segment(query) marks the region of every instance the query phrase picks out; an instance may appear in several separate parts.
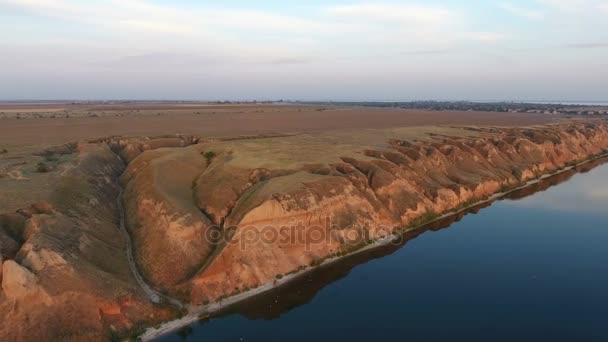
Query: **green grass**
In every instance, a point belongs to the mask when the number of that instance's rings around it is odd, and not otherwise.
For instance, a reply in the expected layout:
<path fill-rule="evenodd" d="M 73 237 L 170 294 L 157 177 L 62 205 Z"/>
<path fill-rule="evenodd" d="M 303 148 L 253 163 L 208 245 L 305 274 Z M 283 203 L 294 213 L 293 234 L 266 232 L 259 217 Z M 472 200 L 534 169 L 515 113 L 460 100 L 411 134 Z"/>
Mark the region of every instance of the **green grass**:
<path fill-rule="evenodd" d="M 56 162 L 60 159 L 59 158 L 56 154 L 52 153 L 50 154 L 46 154 L 44 157 L 45 161 L 50 162 Z"/>
<path fill-rule="evenodd" d="M 512 188 L 512 186 L 508 184 L 502 184 L 499 191 L 500 192 L 504 193 L 510 191 Z"/>
<path fill-rule="evenodd" d="M 429 210 L 422 215 L 415 219 L 414 219 L 410 225 L 410 227 L 414 228 L 428 223 L 440 217 L 441 216 L 437 213 L 431 210 Z"/>

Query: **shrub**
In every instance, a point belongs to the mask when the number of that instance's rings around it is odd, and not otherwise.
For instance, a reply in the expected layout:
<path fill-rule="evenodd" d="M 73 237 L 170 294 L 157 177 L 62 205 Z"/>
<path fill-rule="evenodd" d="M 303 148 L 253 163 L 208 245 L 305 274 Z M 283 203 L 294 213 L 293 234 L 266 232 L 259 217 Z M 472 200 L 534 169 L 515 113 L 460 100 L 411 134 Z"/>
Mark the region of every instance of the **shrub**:
<path fill-rule="evenodd" d="M 203 155 L 207 162 L 207 165 L 210 165 L 212 161 L 216 156 L 216 153 L 212 151 L 206 151 L 208 152 L 204 152 Z"/>
<path fill-rule="evenodd" d="M 51 162 L 55 162 L 59 160 L 59 157 L 53 153 L 49 154 L 46 154 L 44 157 L 45 161 Z"/>
<path fill-rule="evenodd" d="M 42 162 L 39 162 L 37 165 L 36 171 L 40 173 L 46 173 L 52 170 L 50 168 L 46 163 Z"/>
<path fill-rule="evenodd" d="M 425 225 L 439 218 L 440 216 L 439 214 L 431 210 L 426 212 L 420 216 L 414 219 L 409 225 L 410 228 L 417 228 L 417 227 Z M 462 208 L 464 208 L 464 205 L 461 205 Z"/>
<path fill-rule="evenodd" d="M 283 275 L 279 274 L 277 274 L 275 278 L 279 280 L 283 278 Z"/>
<path fill-rule="evenodd" d="M 324 260 L 317 258 L 315 258 L 311 261 L 310 266 L 312 267 L 319 266 L 323 261 Z"/>
<path fill-rule="evenodd" d="M 8 153 L 8 150 L 5 148 L 0 150 L 0 154 L 4 154 Z"/>
<path fill-rule="evenodd" d="M 504 192 L 502 193 L 509 191 L 511 188 L 511 186 L 507 184 L 503 184 L 500 189 L 500 192 Z"/>

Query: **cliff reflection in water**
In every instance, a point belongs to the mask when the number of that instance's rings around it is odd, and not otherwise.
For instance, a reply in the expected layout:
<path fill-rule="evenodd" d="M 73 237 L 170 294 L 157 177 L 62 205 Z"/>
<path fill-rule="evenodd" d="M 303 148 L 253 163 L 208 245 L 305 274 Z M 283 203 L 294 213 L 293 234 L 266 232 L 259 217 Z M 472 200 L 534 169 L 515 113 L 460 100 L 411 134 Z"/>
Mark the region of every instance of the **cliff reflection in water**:
<path fill-rule="evenodd" d="M 230 307 L 217 316 L 223 316 L 237 314 L 256 320 L 260 319 L 269 320 L 274 319 L 295 308 L 310 303 L 319 291 L 330 284 L 347 276 L 354 267 L 368 262 L 372 260 L 382 258 L 395 252 L 412 240 L 424 233 L 430 231 L 438 231 L 446 228 L 459 221 L 467 214 L 476 214 L 482 209 L 492 205 L 491 201 L 452 216 L 437 221 L 414 231 L 410 231 L 402 235 L 398 243 L 384 246 L 345 258 L 338 262 L 320 268 L 276 289 Z M 585 164 L 573 169 L 548 178 L 538 183 L 513 192 L 502 198 L 510 200 L 518 200 L 543 191 L 567 181 L 578 173 L 586 173 L 598 166 L 608 162 L 607 158 L 602 158 Z M 193 330 L 189 327 L 180 332 L 185 338 Z"/>

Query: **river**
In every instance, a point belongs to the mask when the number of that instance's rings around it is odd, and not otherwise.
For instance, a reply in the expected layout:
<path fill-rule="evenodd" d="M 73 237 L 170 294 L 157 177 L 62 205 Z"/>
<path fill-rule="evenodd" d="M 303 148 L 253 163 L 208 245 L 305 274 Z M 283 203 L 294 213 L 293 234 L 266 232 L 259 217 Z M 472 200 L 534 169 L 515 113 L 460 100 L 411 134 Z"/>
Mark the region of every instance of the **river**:
<path fill-rule="evenodd" d="M 348 340 L 417 341 L 462 340 L 471 341 L 608 340 L 608 164 L 597 162 L 546 180 L 529 188 L 511 194 L 508 198 L 474 209 L 468 214 L 446 219 L 405 235 L 400 246 L 388 246 L 349 258 L 311 273 L 296 281 L 257 298 L 240 303 L 220 315 L 159 339 L 165 341 L 336 341 Z"/>

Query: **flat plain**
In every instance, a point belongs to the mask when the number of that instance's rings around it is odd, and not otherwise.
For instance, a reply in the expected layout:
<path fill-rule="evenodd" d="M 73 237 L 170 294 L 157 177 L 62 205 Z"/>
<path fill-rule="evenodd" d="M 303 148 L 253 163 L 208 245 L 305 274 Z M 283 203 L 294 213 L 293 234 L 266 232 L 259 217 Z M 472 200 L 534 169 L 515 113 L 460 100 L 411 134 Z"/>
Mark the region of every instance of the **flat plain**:
<path fill-rule="evenodd" d="M 149 136 L 181 133 L 215 137 L 224 136 L 271 134 L 344 129 L 385 128 L 442 125 L 524 126 L 554 122 L 560 117 L 542 114 L 412 110 L 357 107 L 322 106 L 279 104 L 241 104 L 173 103 L 81 104 L 59 103 L 0 103 L 0 148 L 31 147 L 58 144 L 76 140 L 84 140 L 116 135 L 137 136 Z"/>

